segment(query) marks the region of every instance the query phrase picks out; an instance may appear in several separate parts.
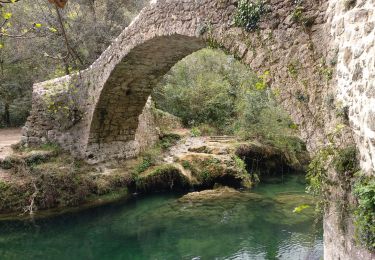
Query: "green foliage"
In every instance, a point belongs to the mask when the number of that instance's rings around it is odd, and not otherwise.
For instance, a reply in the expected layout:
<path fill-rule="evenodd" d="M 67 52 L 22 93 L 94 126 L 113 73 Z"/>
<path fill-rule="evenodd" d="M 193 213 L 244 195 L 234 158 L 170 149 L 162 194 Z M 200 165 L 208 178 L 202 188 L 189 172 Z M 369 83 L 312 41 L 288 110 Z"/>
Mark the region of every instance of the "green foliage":
<path fill-rule="evenodd" d="M 167 149 L 176 144 L 181 138 L 178 134 L 164 134 L 159 142 L 162 149 Z"/>
<path fill-rule="evenodd" d="M 290 62 L 287 67 L 288 71 L 288 72 L 292 78 L 296 79 L 298 75 L 299 66 L 298 62 L 294 61 L 295 62 Z"/>
<path fill-rule="evenodd" d="M 267 81 L 268 78 L 270 73 L 269 71 L 265 71 L 263 75 L 259 76 L 258 80 L 255 84 L 255 89 L 261 91 L 265 90 L 267 87 L 268 86 Z"/>
<path fill-rule="evenodd" d="M 267 13 L 268 11 L 266 4 L 264 0 L 258 0 L 255 2 L 253 2 L 249 0 L 241 0 L 238 2 L 238 6 L 237 11 L 234 18 L 234 23 L 236 26 L 245 28 L 248 31 L 253 31 L 257 29 L 258 28 L 258 24 L 263 15 Z"/>
<path fill-rule="evenodd" d="M 310 208 L 310 206 L 305 204 L 301 205 L 297 207 L 293 210 L 293 213 L 300 213 L 306 209 Z"/>
<path fill-rule="evenodd" d="M 191 169 L 192 167 L 189 161 L 184 160 L 181 162 L 181 166 L 182 165 L 184 169 Z"/>
<path fill-rule="evenodd" d="M 307 28 L 312 26 L 314 22 L 314 18 L 312 17 L 306 17 L 304 12 L 305 10 L 305 9 L 302 4 L 303 4 L 303 1 L 301 0 L 297 0 L 293 2 L 296 4 L 292 14 L 292 18 L 294 21 L 295 22 Z"/>
<path fill-rule="evenodd" d="M 328 173 L 329 163 L 331 159 L 335 152 L 334 148 L 332 146 L 328 146 L 318 151 L 312 160 L 308 167 L 306 178 L 308 182 L 307 192 L 321 199 L 317 206 L 317 210 L 322 210 L 322 206 L 326 203 L 325 198 L 325 192 L 327 191 L 328 179 Z"/>
<path fill-rule="evenodd" d="M 356 147 L 352 146 L 346 148 L 340 149 L 337 151 L 333 161 L 333 165 L 337 173 L 343 175 L 347 175 L 351 176 L 356 172 L 359 170 L 359 165 L 357 157 L 357 151 Z"/>
<path fill-rule="evenodd" d="M 151 158 L 146 156 L 147 157 L 143 157 L 140 163 L 135 167 L 134 172 L 135 174 L 139 174 L 145 171 L 150 168 L 153 164 Z"/>
<path fill-rule="evenodd" d="M 239 169 L 241 171 L 246 173 L 247 172 L 246 168 L 246 164 L 242 159 L 237 156 L 234 156 L 235 166 L 236 164 L 237 169 Z"/>
<path fill-rule="evenodd" d="M 354 213 L 355 217 L 356 235 L 357 241 L 371 251 L 375 251 L 375 178 L 372 176 L 367 176 L 360 175 L 355 183 L 354 188 L 354 194 L 358 201 L 358 206 Z"/>
<path fill-rule="evenodd" d="M 140 159 L 138 163 L 133 170 L 133 175 L 139 175 L 139 174 L 144 172 L 153 166 L 157 165 L 158 163 L 161 159 L 162 149 L 165 149 L 161 146 L 167 146 L 171 143 L 167 144 L 166 142 L 160 141 L 157 143 L 152 147 L 143 152 L 139 158 Z"/>
<path fill-rule="evenodd" d="M 181 118 L 183 123 L 186 127 L 193 128 L 193 135 L 214 135 L 221 134 L 238 135 L 246 139 L 251 138 L 268 138 L 272 136 L 279 136 L 281 132 L 286 135 L 294 135 L 295 129 L 288 128 L 293 123 L 283 109 L 277 106 L 272 93 L 267 84 L 270 72 L 266 71 L 259 76 L 249 72 L 249 68 L 236 60 L 231 56 L 227 56 L 221 50 L 204 49 L 187 57 L 175 65 L 160 84 L 153 92 L 153 97 L 157 108 L 161 109 Z"/>
<path fill-rule="evenodd" d="M 303 11 L 304 11 L 303 7 L 299 6 L 297 6 L 294 10 L 292 16 L 294 21 L 297 22 L 301 22 L 303 19 Z"/>
<path fill-rule="evenodd" d="M 193 137 L 197 137 L 201 136 L 201 132 L 199 128 L 197 127 L 193 127 L 191 130 L 191 136 Z"/>
<path fill-rule="evenodd" d="M 227 56 L 220 50 L 204 49 L 184 59 L 175 65 L 169 73 L 165 76 L 163 81 L 154 91 L 153 95 L 157 108 L 161 109 L 181 118 L 184 125 L 188 127 L 193 127 L 205 124 L 211 125 L 220 131 L 225 132 L 226 128 L 231 125 L 236 112 L 237 97 L 240 95 L 241 89 L 252 88 L 256 79 L 255 75 L 248 73 L 248 69 L 243 65 L 236 61 L 233 57 Z"/>
<path fill-rule="evenodd" d="M 148 1 L 144 0 L 132 0 L 124 2 L 115 0 L 97 1 L 71 1 L 61 13 L 69 44 L 72 50 L 67 52 L 65 40 L 58 17 L 55 10 L 48 1 L 23 0 L 19 1 L 10 0 L 0 4 L 0 58 L 1 62 L 0 75 L 0 127 L 19 126 L 24 124 L 31 107 L 32 84 L 68 74 L 86 68 L 96 60 L 99 56 L 131 21 Z M 56 107 L 66 110 L 61 104 Z M 77 55 L 71 55 L 72 51 Z"/>
<path fill-rule="evenodd" d="M 289 126 L 290 129 L 297 130 L 299 129 L 298 125 L 294 123 L 291 123 Z"/>
<path fill-rule="evenodd" d="M 337 177 L 341 187 L 347 192 L 350 190 L 351 182 L 354 172 L 358 171 L 359 167 L 357 159 L 357 151 L 355 147 L 335 148 L 334 143 L 333 143 L 318 151 L 309 165 L 306 177 L 307 181 L 308 181 L 307 192 L 318 198 L 317 207 L 316 206 L 317 211 L 321 213 L 328 202 L 329 189 L 333 184 L 332 180 L 328 178 L 328 170 L 331 166 L 337 171 Z M 341 199 L 347 200 L 347 198 L 342 198 L 337 201 L 340 215 L 339 221 L 342 227 L 345 228 L 344 221 L 345 217 L 348 212 L 348 205 L 342 203 Z M 343 129 L 339 125 L 335 131 L 336 134 Z M 330 136 L 331 140 L 332 136 Z"/>

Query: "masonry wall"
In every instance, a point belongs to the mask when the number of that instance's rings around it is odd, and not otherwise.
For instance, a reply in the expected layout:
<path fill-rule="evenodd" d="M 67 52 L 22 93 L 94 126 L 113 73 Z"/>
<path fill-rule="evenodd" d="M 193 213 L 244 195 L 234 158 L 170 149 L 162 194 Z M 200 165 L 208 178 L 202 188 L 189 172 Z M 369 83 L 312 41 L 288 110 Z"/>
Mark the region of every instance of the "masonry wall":
<path fill-rule="evenodd" d="M 299 126 L 302 137 L 306 142 L 312 154 L 330 141 L 326 138 L 336 132 L 338 125 L 346 125 L 337 139 L 342 147 L 355 143 L 360 152 L 361 167 L 368 174 L 374 174 L 375 162 L 375 151 L 374 42 L 375 38 L 374 23 L 375 0 L 358 0 L 354 6 L 346 8 L 346 0 L 324 0 L 302 1 L 302 17 L 295 19 L 296 1 L 284 0 L 269 0 L 270 11 L 263 16 L 259 24 L 259 31 L 249 32 L 233 26 L 233 15 L 236 9 L 237 0 L 200 0 L 154 0 L 113 43 L 90 68 L 74 75 L 34 85 L 33 110 L 24 130 L 24 142 L 30 144 L 51 141 L 58 142 L 75 156 L 97 160 L 132 157 L 137 154 L 141 146 L 148 143 L 148 139 L 137 134 L 139 116 L 153 87 L 162 76 L 179 60 L 209 43 L 234 55 L 261 76 L 266 70 L 270 72 L 269 84 L 280 102 Z M 355 245 L 352 232 L 344 233 L 339 230 L 336 211 L 332 203 L 325 219 L 325 259 L 370 259 L 375 256 Z M 353 230 L 350 219 L 347 224 L 349 230 Z M 69 109 L 63 108 L 69 99 Z M 339 190 L 333 187 L 334 192 Z"/>

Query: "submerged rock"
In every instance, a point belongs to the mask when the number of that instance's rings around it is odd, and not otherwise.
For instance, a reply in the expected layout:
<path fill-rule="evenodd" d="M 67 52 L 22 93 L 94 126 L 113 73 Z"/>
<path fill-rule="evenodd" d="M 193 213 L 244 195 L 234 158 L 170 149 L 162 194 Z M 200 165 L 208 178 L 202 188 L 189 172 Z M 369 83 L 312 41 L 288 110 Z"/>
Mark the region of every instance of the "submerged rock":
<path fill-rule="evenodd" d="M 262 196 L 254 193 L 244 192 L 239 191 L 235 189 L 225 186 L 223 186 L 215 189 L 189 193 L 180 198 L 178 201 L 183 203 L 188 202 L 199 202 L 211 200 L 216 200 L 221 199 L 219 200 L 232 199 L 241 200 L 256 199 L 260 199 L 263 197 Z"/>

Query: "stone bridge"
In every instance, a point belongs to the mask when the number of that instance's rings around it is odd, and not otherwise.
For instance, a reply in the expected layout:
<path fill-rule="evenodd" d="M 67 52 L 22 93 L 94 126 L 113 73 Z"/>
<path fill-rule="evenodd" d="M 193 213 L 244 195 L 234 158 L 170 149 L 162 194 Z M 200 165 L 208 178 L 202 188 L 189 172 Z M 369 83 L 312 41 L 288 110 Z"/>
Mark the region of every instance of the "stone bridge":
<path fill-rule="evenodd" d="M 173 65 L 186 56 L 208 45 L 221 48 L 241 60 L 259 74 L 270 71 L 269 85 L 276 92 L 279 101 L 299 126 L 303 138 L 312 153 L 328 142 L 327 137 L 337 133 L 337 125 L 347 125 L 338 139 L 343 146 L 354 142 L 359 149 L 362 169 L 370 174 L 375 168 L 375 29 L 375 1 L 316 0 L 303 1 L 281 0 L 268 0 L 268 13 L 263 14 L 255 32 L 248 32 L 242 28 L 235 27 L 233 22 L 237 7 L 237 0 L 153 0 L 89 68 L 78 73 L 34 85 L 32 111 L 24 130 L 24 142 L 30 145 L 46 142 L 56 142 L 76 156 L 94 161 L 135 156 L 148 143 L 147 124 L 140 116 L 148 98 L 154 86 Z M 370 259 L 366 252 L 355 247 L 350 239 L 343 237 L 336 239 L 333 226 L 327 221 L 325 227 L 325 259 Z"/>

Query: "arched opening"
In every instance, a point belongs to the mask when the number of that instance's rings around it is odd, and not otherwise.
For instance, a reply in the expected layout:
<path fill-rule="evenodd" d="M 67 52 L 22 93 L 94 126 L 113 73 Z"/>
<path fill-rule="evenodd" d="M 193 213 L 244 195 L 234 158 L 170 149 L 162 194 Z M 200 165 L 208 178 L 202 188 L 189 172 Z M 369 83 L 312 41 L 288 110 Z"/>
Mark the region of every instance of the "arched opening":
<path fill-rule="evenodd" d="M 94 162 L 112 158 L 117 159 L 135 157 L 144 147 L 140 143 L 145 142 L 146 146 L 153 143 L 146 140 L 136 140 L 137 129 L 141 126 L 140 117 L 147 101 L 153 90 L 163 79 L 175 64 L 191 54 L 206 47 L 208 42 L 200 38 L 174 34 L 169 36 L 156 37 L 143 43 L 132 49 L 112 71 L 101 92 L 93 114 L 86 154 L 87 159 Z M 284 130 L 296 133 L 297 126 L 289 119 L 286 112 L 280 107 L 273 111 L 269 110 L 265 114 L 254 119 L 261 110 L 269 105 L 264 98 L 275 94 L 270 90 L 262 97 L 244 97 L 240 100 L 235 98 L 239 93 L 237 87 L 246 92 L 248 87 L 254 94 L 259 87 L 259 92 L 263 91 L 267 84 L 267 71 L 258 75 L 247 68 L 250 75 L 246 82 L 238 82 L 226 90 L 228 95 L 224 97 L 223 103 L 231 99 L 231 103 L 240 102 L 242 107 L 249 103 L 251 107 L 243 108 L 240 112 L 238 107 L 233 106 L 230 111 L 224 111 L 226 118 L 220 118 L 220 114 L 208 113 L 204 115 L 208 121 L 214 117 L 217 122 L 228 120 L 221 126 L 215 125 L 215 131 L 219 130 L 220 134 L 232 135 L 236 132 L 242 131 L 241 135 L 246 135 L 246 127 L 252 128 L 253 135 L 266 135 L 270 130 L 261 129 L 266 125 L 258 125 L 250 120 L 260 121 L 275 120 L 274 125 L 283 124 Z M 279 164 L 289 160 L 295 162 L 295 154 L 292 158 L 283 156 L 281 152 L 268 154 L 269 160 L 264 161 L 264 153 L 260 152 L 252 153 L 245 148 L 238 152 L 239 156 L 244 158 L 248 155 L 247 164 L 253 169 L 261 166 L 269 172 L 276 168 L 268 161 L 277 160 Z M 247 125 L 239 125 L 235 113 L 248 113 L 250 109 L 251 115 L 242 115 L 248 119 Z M 233 56 L 227 56 L 228 64 L 213 64 L 217 66 L 227 66 L 237 60 Z M 199 99 L 189 100 L 199 106 L 203 105 Z M 199 92 L 195 95 L 207 95 L 210 93 Z M 275 99 L 272 99 L 272 107 L 276 108 Z M 286 163 L 286 171 L 292 170 Z M 231 125 L 224 130 L 224 124 Z M 178 106 L 183 110 L 183 102 Z M 221 109 L 220 105 L 211 109 Z M 305 146 L 298 144 L 306 152 Z M 188 124 L 186 117 L 184 124 Z M 254 126 L 260 128 L 255 131 Z M 270 121 L 267 127 L 272 126 Z M 216 80 L 226 81 L 222 78 Z M 251 85 L 251 87 L 239 85 Z M 190 128 L 197 125 L 189 125 Z M 274 131 L 273 136 L 278 135 Z M 218 51 L 217 55 L 223 54 Z M 144 128 L 150 127 L 145 124 Z M 200 125 L 206 123 L 201 121 Z"/>
<path fill-rule="evenodd" d="M 153 88 L 163 75 L 168 72 L 173 65 L 186 56 L 204 47 L 205 43 L 202 39 L 175 34 L 168 36 L 156 37 L 134 48 L 116 67 L 112 72 L 101 92 L 100 97 L 96 105 L 95 110 L 91 124 L 87 152 L 88 156 L 95 157 L 100 153 L 114 154 L 119 157 L 125 157 L 134 156 L 137 152 L 137 148 L 130 144 L 134 140 L 136 131 L 138 126 L 138 118 L 142 111 Z"/>
<path fill-rule="evenodd" d="M 161 139 L 177 134 L 188 139 L 175 153 L 171 151 L 171 156 L 181 157 L 174 162 L 183 161 L 182 156 L 191 162 L 195 158 L 189 158 L 189 154 L 195 157 L 206 154 L 220 157 L 220 154 L 226 154 L 226 150 L 233 150 L 233 156 L 237 156 L 244 161 L 248 172 L 256 174 L 258 178 L 264 179 L 283 176 L 293 172 L 304 171 L 309 161 L 309 156 L 304 143 L 299 137 L 298 125 L 294 123 L 287 111 L 279 105 L 276 99 L 277 94 L 267 85 L 268 71 L 259 74 L 254 72 L 247 66 L 233 56 L 217 48 L 205 48 L 186 57 L 177 63 L 162 79 L 153 90 L 152 97 L 155 106 L 151 107 L 156 123 L 159 128 Z M 185 154 L 178 151 L 183 149 L 187 150 Z"/>
<path fill-rule="evenodd" d="M 270 5 L 270 13 L 260 19 L 259 30 L 255 32 L 248 32 L 232 26 L 233 14 L 237 6 L 237 1 L 189 1 L 182 3 L 159 0 L 153 2 L 122 34 L 94 65 L 84 72 L 84 80 L 80 83 L 83 94 L 82 110 L 85 118 L 66 133 L 39 112 L 47 110 L 42 103 L 33 107 L 33 116 L 30 121 L 31 128 L 27 138 L 28 142 L 48 140 L 57 141 L 69 149 L 94 161 L 135 156 L 140 149 L 135 139 L 138 117 L 153 86 L 177 61 L 205 45 L 201 38 L 216 40 L 230 52 L 237 55 L 254 68 L 271 68 L 272 78 L 276 83 L 273 87 L 280 87 L 284 105 L 298 122 L 303 130 L 304 140 L 308 141 L 309 148 L 316 151 L 328 142 L 327 137 L 336 124 L 340 121 L 335 114 L 339 104 L 335 104 L 338 95 L 349 96 L 343 100 L 349 105 L 349 120 L 354 127 L 356 143 L 361 151 L 361 164 L 363 169 L 371 171 L 375 162 L 372 157 L 374 129 L 372 125 L 373 115 L 370 110 L 364 109 L 373 99 L 364 97 L 363 85 L 357 76 L 363 74 L 365 81 L 372 75 L 359 64 L 368 64 L 368 60 L 359 61 L 358 57 L 352 58 L 354 47 L 348 48 L 346 38 L 354 37 L 353 31 L 360 33 L 357 28 L 365 28 L 363 19 L 349 22 L 351 16 L 342 20 L 333 10 L 341 6 L 334 3 L 322 3 L 314 1 L 278 1 Z M 336 220 L 330 220 L 330 213 L 326 219 L 326 240 L 328 256 L 346 258 L 359 252 L 352 241 L 352 234 L 344 235 L 340 239 L 336 239 L 340 233 Z M 42 96 L 48 84 L 41 84 L 35 88 L 36 97 Z M 327 180 L 318 182 L 330 185 L 334 172 L 330 167 Z M 358 55 L 373 57 L 371 45 L 368 52 L 359 52 Z M 350 68 L 343 70 L 346 58 L 352 59 Z M 351 143 L 351 137 L 346 132 L 342 136 L 346 143 Z M 56 80 L 60 83 L 73 83 L 70 78 Z M 87 82 L 94 83 L 95 93 L 86 95 L 92 90 Z M 302 3 L 306 5 L 301 9 L 294 5 Z M 334 191 L 340 188 L 335 184 L 330 187 Z M 331 209 L 332 197 L 328 196 L 328 203 Z M 359 90 L 355 95 L 346 89 Z M 367 37 L 358 37 L 367 42 Z M 340 201 L 349 202 L 348 197 Z M 345 119 L 348 111 L 343 110 Z M 350 191 L 342 191 L 346 196 Z M 336 214 L 332 214 L 332 218 L 336 219 Z M 372 84 L 366 84 L 367 89 Z"/>
<path fill-rule="evenodd" d="M 180 198 L 178 203 L 184 207 L 177 219 L 184 219 L 185 214 L 194 219 L 199 218 L 192 212 L 194 208 L 204 208 L 210 216 L 203 216 L 209 224 L 198 225 L 201 233 L 208 234 L 213 226 L 219 227 L 222 223 L 216 219 L 211 221 L 210 215 L 221 216 L 222 211 L 229 218 L 243 216 L 241 220 L 237 220 L 239 232 L 232 228 L 222 233 L 229 235 L 223 240 L 244 242 L 236 237 L 250 237 L 261 230 L 263 236 L 259 239 L 264 247 L 260 252 L 270 258 L 290 258 L 289 252 L 283 250 L 283 245 L 299 246 L 292 251 L 302 257 L 315 257 L 322 254 L 322 236 L 320 232 L 317 239 L 311 230 L 313 206 L 312 199 L 304 193 L 304 185 L 296 182 L 304 178 L 303 174 L 297 176 L 299 180 L 288 180 L 288 167 L 292 168 L 292 160 L 288 161 L 283 150 L 280 153 L 275 145 L 283 131 L 287 131 L 283 137 L 297 131 L 285 112 L 273 102 L 271 90 L 261 86 L 262 79 L 238 61 L 231 55 L 227 55 L 220 50 L 204 49 L 193 53 L 180 61 L 155 84 L 153 96 L 156 108 L 152 106 L 153 113 L 165 120 L 157 124 L 161 131 L 158 147 L 145 151 L 134 170 L 136 178 L 135 191 L 139 193 L 149 193 L 167 191 L 197 191 Z M 220 186 L 243 188 L 241 180 L 225 169 L 225 160 L 237 162 L 231 158 L 236 155 L 238 164 L 245 163 L 248 174 L 257 174 L 263 183 L 267 177 L 270 186 L 266 187 L 260 185 L 254 190 L 241 192 L 237 190 Z M 241 101 L 257 102 L 263 106 L 244 107 L 235 105 Z M 175 221 L 173 229 L 164 228 L 163 233 L 175 232 L 174 228 L 180 230 L 181 222 Z M 195 240 L 182 232 L 175 237 L 178 243 L 188 238 Z M 244 249 L 243 256 L 255 254 L 253 249 Z M 154 211 L 155 226 L 163 226 Z M 192 220 L 188 220 L 192 232 L 198 232 Z M 264 141 L 274 141 L 273 145 L 264 145 Z M 186 176 L 192 176 L 187 186 Z M 177 213 L 181 209 L 173 203 Z M 212 243 L 218 239 L 219 235 L 212 238 Z M 208 252 L 200 252 L 203 258 Z M 303 245 L 307 240 L 311 245 Z M 249 242 L 250 247 L 257 243 Z M 167 116 L 166 111 L 174 114 Z M 235 124 L 241 120 L 245 120 L 240 124 Z M 252 146 L 253 141 L 260 142 Z M 305 148 L 301 147 L 302 152 L 306 152 Z M 150 239 L 149 244 L 156 243 Z M 178 115 L 182 120 L 173 117 Z M 168 220 L 168 214 L 163 221 Z"/>

